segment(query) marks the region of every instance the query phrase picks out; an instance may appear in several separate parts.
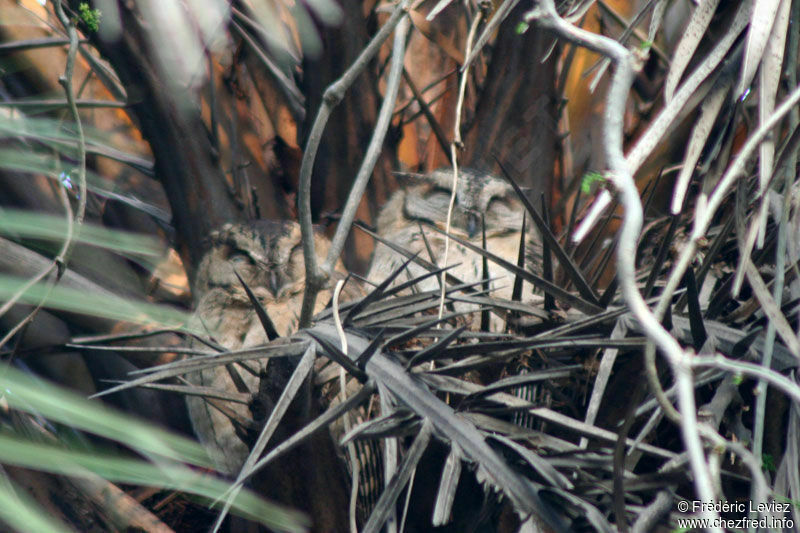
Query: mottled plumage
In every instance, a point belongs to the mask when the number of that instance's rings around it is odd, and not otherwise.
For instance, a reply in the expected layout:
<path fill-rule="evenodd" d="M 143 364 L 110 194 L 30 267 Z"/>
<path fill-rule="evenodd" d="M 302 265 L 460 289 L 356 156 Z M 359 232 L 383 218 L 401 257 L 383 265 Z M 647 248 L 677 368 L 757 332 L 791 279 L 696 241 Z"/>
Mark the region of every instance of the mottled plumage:
<path fill-rule="evenodd" d="M 492 175 L 462 168 L 459 178 L 450 232 L 478 246 L 482 246 L 482 224 L 485 224 L 488 251 L 516 264 L 518 255 L 524 208 L 511 186 L 503 180 Z M 452 169 L 443 169 L 418 177 L 419 181 L 395 192 L 381 211 L 377 223 L 377 232 L 381 237 L 414 253 L 419 253 L 421 258 L 443 266 L 445 236 L 425 225 L 433 224 L 442 229 L 446 227 L 447 214 L 452 188 Z M 482 256 L 451 240 L 447 261 L 448 265 L 458 265 L 447 271 L 464 282 L 474 282 L 482 279 Z M 382 244 L 377 244 L 368 275 L 370 281 L 379 282 L 403 263 L 404 257 Z M 510 298 L 513 286 L 513 275 L 490 261 L 489 270 L 494 295 Z M 418 285 L 421 290 L 435 290 L 439 287 L 437 279 L 429 278 Z M 537 246 L 529 237 L 526 254 L 530 259 L 539 255 Z M 426 270 L 412 263 L 409 267 L 410 276 L 421 276 Z M 432 261 L 420 231 L 420 222 L 434 255 Z M 526 283 L 523 293 L 530 299 L 531 286 Z M 528 235 L 533 235 L 529 224 Z M 525 268 L 532 268 L 529 262 Z"/>
<path fill-rule="evenodd" d="M 235 271 L 245 281 L 263 306 L 281 337 L 293 333 L 297 328 L 305 283 L 305 274 L 299 224 L 288 221 L 258 221 L 250 224 L 227 225 L 210 235 L 207 251 L 199 264 L 196 275 L 194 325 L 207 333 L 216 343 L 229 350 L 253 347 L 267 342 L 267 336 Z M 219 468 L 228 472 L 237 472 L 249 453 L 249 448 L 242 439 L 229 415 L 244 421 L 253 419 L 249 400 L 244 403 L 215 400 L 217 407 L 202 397 L 192 396 L 187 398 L 189 413 L 195 432 Z M 193 384 L 222 391 L 243 393 L 249 399 L 259 391 L 259 385 L 266 368 L 265 360 L 252 360 L 243 365 L 218 366 L 186 376 Z M 317 255 L 324 258 L 329 248 L 329 242 L 323 235 L 315 235 Z M 330 291 L 323 291 L 318 297 L 316 311 L 320 311 L 330 299 Z"/>

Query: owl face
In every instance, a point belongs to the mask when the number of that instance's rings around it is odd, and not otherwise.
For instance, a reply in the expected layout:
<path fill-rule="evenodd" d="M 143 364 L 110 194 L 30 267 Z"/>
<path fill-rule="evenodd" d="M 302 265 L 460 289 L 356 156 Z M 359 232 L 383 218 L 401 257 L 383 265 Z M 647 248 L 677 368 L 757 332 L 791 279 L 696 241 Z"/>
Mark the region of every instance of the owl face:
<path fill-rule="evenodd" d="M 485 272 L 483 257 L 457 242 L 450 242 L 449 247 L 440 233 L 420 223 L 434 224 L 440 228 L 445 228 L 452 187 L 452 171 L 447 169 L 420 176 L 415 184 L 396 191 L 382 209 L 377 222 L 378 234 L 384 239 L 439 266 L 449 266 L 449 273 L 465 283 L 474 283 L 482 280 Z M 473 244 L 482 247 L 481 230 L 481 217 L 485 222 L 487 251 L 515 264 L 522 244 L 531 260 L 526 267 L 537 269 L 541 262 L 541 254 L 536 232 L 527 232 L 525 242 L 521 242 L 525 208 L 508 183 L 496 177 L 471 170 L 462 170 L 458 183 L 450 232 L 456 236 L 472 240 Z M 404 263 L 406 257 L 380 242 L 376 247 L 367 277 L 372 283 L 381 283 Z M 511 299 L 515 277 L 508 271 L 490 262 L 488 275 L 494 295 Z M 392 283 L 398 283 L 421 277 L 429 270 L 412 262 L 405 267 L 406 272 Z M 440 291 L 439 281 L 431 276 L 416 282 L 416 289 L 420 291 Z M 471 312 L 477 308 L 474 304 L 455 302 L 456 311 Z M 504 326 L 502 318 L 494 317 L 490 325 L 492 331 L 501 331 Z M 526 302 L 536 298 L 527 282 L 522 291 Z"/>
<path fill-rule="evenodd" d="M 304 280 L 304 269 L 300 229 L 297 223 L 289 221 L 271 221 L 263 220 L 247 224 L 228 224 L 209 235 L 210 247 L 198 266 L 196 289 L 199 297 L 215 289 L 221 289 L 232 296 L 246 297 L 236 274 L 240 276 L 257 295 L 278 301 Z"/>
<path fill-rule="evenodd" d="M 460 173 L 451 223 L 451 230 L 457 234 L 463 234 L 472 239 L 481 234 L 482 220 L 486 227 L 487 234 L 494 235 L 520 230 L 523 218 L 524 208 L 510 185 L 501 179 L 490 175 L 463 168 Z M 403 193 L 402 213 L 406 220 L 415 223 L 420 220 L 445 227 L 452 188 L 452 170 L 442 169 L 419 177 L 422 183 L 411 187 Z"/>

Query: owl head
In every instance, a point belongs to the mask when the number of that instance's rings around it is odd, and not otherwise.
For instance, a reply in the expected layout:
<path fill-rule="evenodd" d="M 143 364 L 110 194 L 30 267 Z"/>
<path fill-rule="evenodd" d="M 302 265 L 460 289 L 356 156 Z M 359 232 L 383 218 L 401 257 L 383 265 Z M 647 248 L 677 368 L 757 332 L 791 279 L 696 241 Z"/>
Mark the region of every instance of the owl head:
<path fill-rule="evenodd" d="M 492 235 L 520 230 L 523 219 L 524 208 L 510 185 L 505 181 L 490 174 L 468 169 L 460 169 L 451 224 L 451 231 L 474 238 L 480 235 L 483 221 L 487 233 Z M 424 175 L 412 175 L 413 184 L 398 191 L 387 204 L 378 220 L 379 233 L 391 233 L 391 228 L 423 221 L 445 227 L 452 189 L 453 173 L 451 169 L 440 169 Z"/>
<path fill-rule="evenodd" d="M 195 286 L 197 297 L 215 289 L 221 289 L 232 296 L 246 297 L 236 273 L 260 296 L 277 301 L 287 295 L 303 283 L 305 277 L 300 226 L 294 221 L 261 220 L 243 224 L 227 224 L 210 234 L 208 238 L 207 250 L 198 267 Z M 323 235 L 315 235 L 315 242 L 318 255 L 326 254 L 329 244 Z"/>

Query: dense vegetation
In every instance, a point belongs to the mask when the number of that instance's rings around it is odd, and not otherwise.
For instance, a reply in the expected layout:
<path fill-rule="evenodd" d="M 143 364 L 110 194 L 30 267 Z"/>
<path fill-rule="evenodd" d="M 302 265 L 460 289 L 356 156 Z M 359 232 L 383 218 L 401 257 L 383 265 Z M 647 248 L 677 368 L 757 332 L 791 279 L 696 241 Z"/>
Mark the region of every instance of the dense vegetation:
<path fill-rule="evenodd" d="M 798 317 L 800 240 L 797 197 L 799 1 L 597 1 L 357 2 L 260 0 L 43 2 L 0 0 L 0 338 L 2 397 L 0 519 L 16 531 L 202 530 L 252 531 L 255 522 L 270 529 L 446 531 L 747 529 L 715 519 L 762 519 L 779 528 L 800 518 L 800 410 Z M 334 239 L 333 264 L 340 253 L 351 273 L 364 274 L 376 241 L 372 228 L 379 209 L 399 184 L 395 170 L 427 171 L 452 165 L 492 172 L 513 183 L 533 225 L 523 237 L 541 243 L 541 259 L 499 257 L 483 249 L 485 283 L 494 268 L 514 274 L 511 299 L 445 274 L 434 258 L 401 253 L 443 281 L 443 293 L 389 287 L 401 270 L 354 302 L 332 304 L 289 339 L 275 339 L 256 354 L 224 350 L 191 326 L 193 278 L 210 232 L 227 222 L 264 218 L 299 220 L 308 244 L 314 223 Z M 202 365 L 229 364 L 267 355 L 292 362 L 285 380 L 272 388 L 274 410 L 252 423 L 253 456 L 236 480 L 218 475 L 189 427 L 183 395 L 206 394 L 182 377 Z M 267 463 L 292 466 L 291 449 L 324 431 L 348 410 L 354 419 L 342 449 L 361 454 L 361 501 L 347 506 L 348 486 L 308 496 L 335 509 L 323 524 L 306 501 L 270 502 L 255 473 Z M 323 264 L 306 264 L 307 300 L 329 283 Z M 290 403 L 297 394 L 309 394 L 319 411 L 295 420 Z M 268 331 L 270 320 L 254 297 L 253 305 Z M 705 526 L 680 522 L 689 516 L 712 520 Z M 349 381 L 343 401 L 337 367 Z M 535 300 L 522 298 L 522 287 L 534 287 Z M 489 331 L 502 318 L 504 331 Z"/>

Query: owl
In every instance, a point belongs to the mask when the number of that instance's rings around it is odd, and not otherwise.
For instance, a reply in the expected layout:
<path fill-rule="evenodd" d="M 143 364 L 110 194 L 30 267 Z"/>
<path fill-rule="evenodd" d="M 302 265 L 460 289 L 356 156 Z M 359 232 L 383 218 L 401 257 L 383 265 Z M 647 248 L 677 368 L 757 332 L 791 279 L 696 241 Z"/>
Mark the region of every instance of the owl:
<path fill-rule="evenodd" d="M 459 176 L 449 232 L 481 248 L 483 224 L 485 228 L 488 251 L 516 265 L 525 209 L 512 187 L 506 182 L 498 177 L 468 169 L 462 169 Z M 431 224 L 445 230 L 452 188 L 452 169 L 441 169 L 428 174 L 415 176 L 418 182 L 397 190 L 382 209 L 377 220 L 377 232 L 383 238 L 441 267 L 444 259 L 445 239 L 442 234 L 426 226 Z M 482 256 L 451 240 L 446 265 L 456 265 L 447 271 L 466 284 L 483 280 Z M 380 242 L 376 247 L 367 277 L 372 282 L 380 282 L 405 261 L 404 257 Z M 489 260 L 489 275 L 494 296 L 510 298 L 513 289 L 514 275 Z M 529 238 L 526 247 L 526 268 L 531 268 L 530 259 L 541 254 L 538 244 Z M 416 285 L 421 290 L 438 290 L 439 286 L 437 279 L 429 278 Z M 411 262 L 406 275 L 410 278 L 420 276 L 428 271 Z M 526 283 L 522 293 L 531 297 L 532 287 Z M 435 258 L 431 259 L 425 239 L 432 251 Z M 527 227 L 527 236 L 533 233 Z M 424 240 L 420 228 L 426 233 Z"/>
<path fill-rule="evenodd" d="M 199 264 L 194 285 L 196 308 L 193 318 L 195 328 L 206 332 L 216 343 L 229 350 L 253 347 L 269 341 L 237 274 L 247 283 L 271 319 L 279 335 L 284 336 L 297 330 L 305 285 L 305 275 L 300 228 L 297 223 L 288 221 L 258 221 L 250 224 L 228 224 L 210 235 L 207 251 Z M 254 418 L 251 408 L 252 402 L 208 401 L 205 397 L 191 396 L 186 399 L 189 415 L 196 434 L 220 470 L 230 473 L 237 473 L 249 454 L 249 448 L 242 438 L 242 430 L 231 418 L 248 421 Z M 250 400 L 257 393 L 266 369 L 265 360 L 250 360 L 243 364 L 219 366 L 190 374 L 186 378 L 195 385 L 230 393 L 244 393 Z M 331 243 L 323 236 L 315 233 L 316 250 L 321 259 L 327 254 Z M 331 296 L 324 291 L 318 297 L 315 311 L 320 312 Z M 340 263 L 334 277 L 342 277 L 343 268 Z"/>

